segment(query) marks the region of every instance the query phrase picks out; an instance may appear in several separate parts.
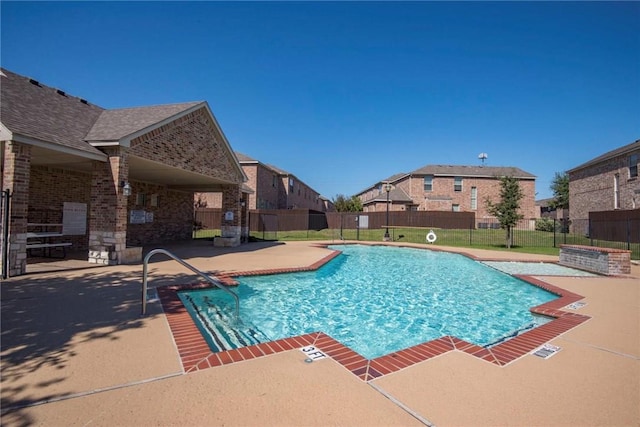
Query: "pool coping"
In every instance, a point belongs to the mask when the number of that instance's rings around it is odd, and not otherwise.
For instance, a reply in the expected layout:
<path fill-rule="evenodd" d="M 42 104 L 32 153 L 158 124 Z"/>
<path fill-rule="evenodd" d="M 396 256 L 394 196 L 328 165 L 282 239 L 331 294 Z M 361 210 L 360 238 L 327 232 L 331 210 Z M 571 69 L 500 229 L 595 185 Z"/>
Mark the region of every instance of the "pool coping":
<path fill-rule="evenodd" d="M 156 289 L 168 322 L 185 373 L 253 359 L 285 351 L 313 346 L 327 355 L 364 381 L 370 381 L 455 350 L 463 352 L 498 366 L 505 366 L 530 353 L 546 343 L 590 319 L 589 316 L 563 310 L 567 306 L 585 297 L 550 284 L 536 277 L 525 275 L 512 275 L 522 280 L 560 296 L 554 300 L 529 309 L 532 313 L 554 319 L 548 322 L 488 348 L 482 347 L 452 336 L 445 336 L 372 359 L 368 359 L 321 331 L 296 336 L 220 352 L 213 352 L 177 294 L 181 291 L 210 288 L 212 284 L 206 283 L 161 286 Z M 225 272 L 215 276 L 228 286 L 237 284 L 234 278 L 241 276 L 277 274 L 316 270 L 339 255 L 341 251 L 333 250 L 329 255 L 306 267 L 301 267 Z M 490 261 L 466 253 L 456 252 L 478 261 Z M 318 244 L 326 248 L 333 244 Z M 423 249 L 446 251 L 430 247 Z"/>

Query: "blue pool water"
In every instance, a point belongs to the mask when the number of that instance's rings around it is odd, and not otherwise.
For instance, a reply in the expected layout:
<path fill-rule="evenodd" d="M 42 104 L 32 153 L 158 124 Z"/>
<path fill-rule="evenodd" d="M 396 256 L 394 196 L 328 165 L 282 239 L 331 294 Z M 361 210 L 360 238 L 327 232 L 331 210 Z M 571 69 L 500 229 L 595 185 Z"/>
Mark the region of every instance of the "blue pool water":
<path fill-rule="evenodd" d="M 180 296 L 214 351 L 227 349 L 319 331 L 324 332 L 369 359 L 447 335 L 451 335 L 482 346 L 488 346 L 536 325 L 537 319 L 529 312 L 529 308 L 557 298 L 557 296 L 462 255 L 419 249 L 357 245 L 338 245 L 330 247 L 343 253 L 317 271 L 261 276 L 248 276 L 237 278 L 240 284 L 236 290 L 240 298 L 240 323 L 234 323 L 234 300 L 226 293 L 216 289 L 181 292 Z"/>

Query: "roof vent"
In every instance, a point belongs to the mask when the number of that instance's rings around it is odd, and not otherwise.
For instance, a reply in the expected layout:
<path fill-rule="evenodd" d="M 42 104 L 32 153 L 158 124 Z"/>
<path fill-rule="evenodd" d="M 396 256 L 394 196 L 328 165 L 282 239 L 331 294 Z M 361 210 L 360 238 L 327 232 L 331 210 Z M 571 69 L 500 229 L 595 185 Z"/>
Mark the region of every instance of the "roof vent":
<path fill-rule="evenodd" d="M 31 78 L 30 77 L 29 82 L 32 84 L 39 87 L 41 86 L 39 82 L 36 80 Z"/>
<path fill-rule="evenodd" d="M 63 91 L 59 89 L 56 89 L 56 93 L 62 96 L 66 96 L 66 93 Z"/>
<path fill-rule="evenodd" d="M 81 103 L 86 104 L 88 105 L 88 101 L 84 99 L 80 99 L 80 101 Z"/>

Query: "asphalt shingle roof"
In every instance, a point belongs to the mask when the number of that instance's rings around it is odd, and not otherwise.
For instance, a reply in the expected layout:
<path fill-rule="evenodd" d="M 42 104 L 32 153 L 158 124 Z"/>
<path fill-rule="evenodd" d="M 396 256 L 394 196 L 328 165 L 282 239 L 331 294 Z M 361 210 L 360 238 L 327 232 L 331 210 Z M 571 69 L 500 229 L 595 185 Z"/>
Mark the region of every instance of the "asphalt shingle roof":
<path fill-rule="evenodd" d="M 239 162 L 247 162 L 254 163 L 259 161 L 246 155 L 242 153 L 236 151 L 234 152 Z"/>
<path fill-rule="evenodd" d="M 526 172 L 519 168 L 515 167 L 476 166 L 444 165 L 427 165 L 412 172 L 412 175 L 452 176 L 496 177 L 509 176 L 522 179 L 525 178 L 534 179 L 535 175 Z"/>
<path fill-rule="evenodd" d="M 136 132 L 147 128 L 181 113 L 193 107 L 201 104 L 204 105 L 203 101 L 185 103 L 151 106 L 117 109 L 107 110 L 103 111 L 85 137 L 86 140 L 91 142 L 106 141 L 117 141 Z"/>
<path fill-rule="evenodd" d="M 413 200 L 404 190 L 399 188 L 393 187 L 389 194 L 389 200 L 393 202 L 398 202 L 411 203 Z M 387 195 L 385 190 L 380 192 L 380 193 L 370 199 L 363 202 L 364 205 L 376 202 L 386 202 Z"/>
<path fill-rule="evenodd" d="M 603 154 L 589 161 L 569 170 L 568 172 L 572 172 L 601 162 L 624 154 L 631 151 L 635 150 L 640 149 L 640 139 L 629 144 L 610 151 Z"/>
<path fill-rule="evenodd" d="M 84 138 L 104 109 L 76 97 L 71 96 L 59 90 L 45 86 L 32 79 L 11 72 L 2 68 L 2 76 L 0 76 L 0 120 L 13 134 L 35 139 L 102 156 L 104 154 L 86 142 Z"/>

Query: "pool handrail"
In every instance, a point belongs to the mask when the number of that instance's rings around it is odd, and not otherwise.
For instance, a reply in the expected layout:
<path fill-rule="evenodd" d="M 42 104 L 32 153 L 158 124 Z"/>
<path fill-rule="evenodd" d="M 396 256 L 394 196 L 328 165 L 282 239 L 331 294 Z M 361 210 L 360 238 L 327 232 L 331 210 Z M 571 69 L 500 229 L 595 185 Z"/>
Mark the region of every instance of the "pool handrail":
<path fill-rule="evenodd" d="M 213 285 L 231 294 L 235 301 L 236 306 L 235 311 L 236 320 L 239 319 L 239 296 L 224 285 L 207 274 L 202 272 L 167 250 L 158 248 L 150 251 L 144 258 L 143 267 L 142 299 L 142 315 L 146 315 L 147 293 L 147 284 L 148 262 L 151 257 L 156 254 L 161 253 L 168 256 L 190 270 L 199 275 Z"/>

